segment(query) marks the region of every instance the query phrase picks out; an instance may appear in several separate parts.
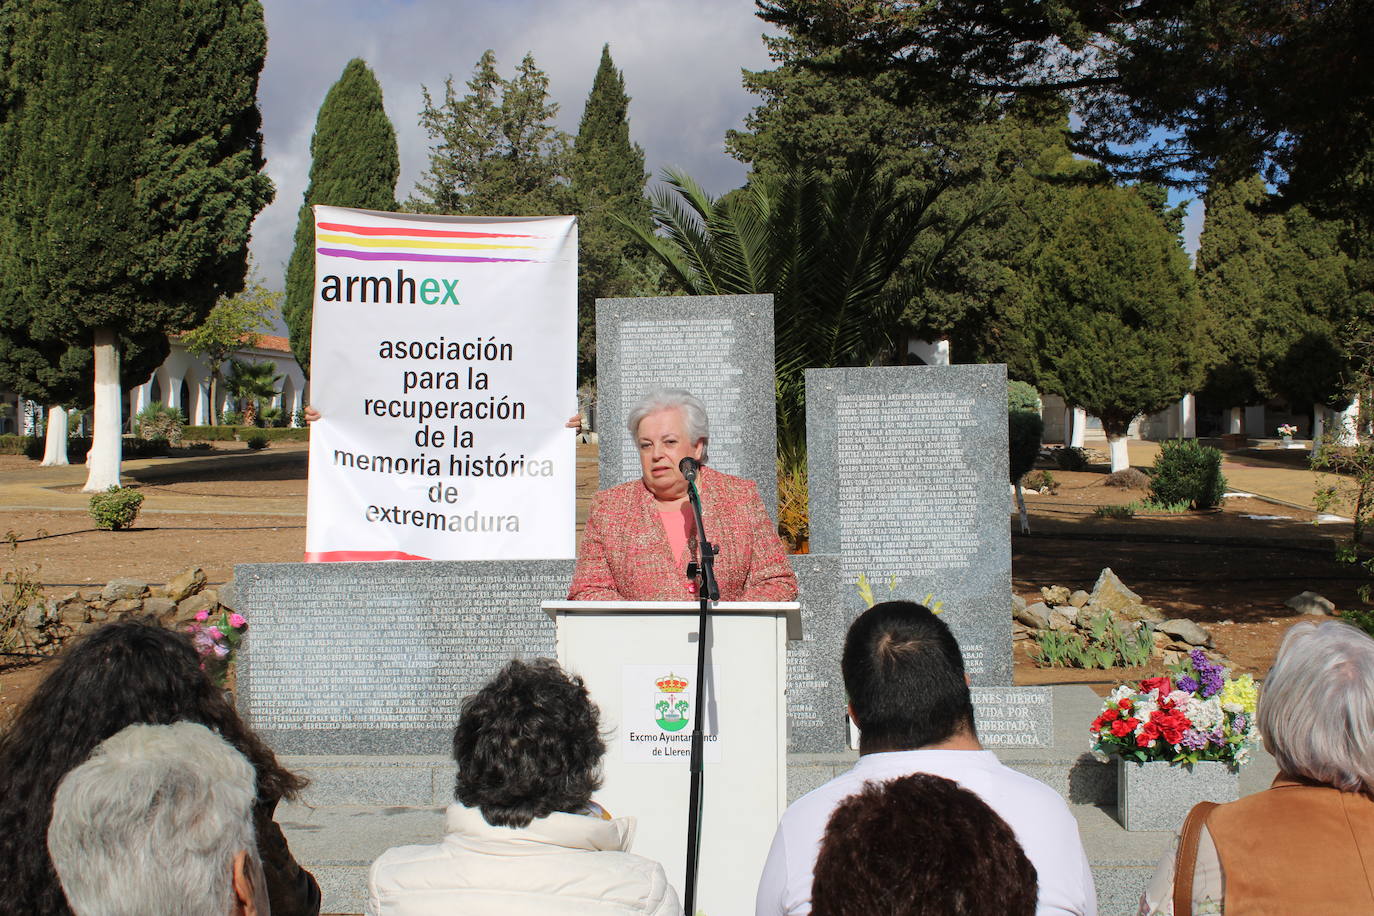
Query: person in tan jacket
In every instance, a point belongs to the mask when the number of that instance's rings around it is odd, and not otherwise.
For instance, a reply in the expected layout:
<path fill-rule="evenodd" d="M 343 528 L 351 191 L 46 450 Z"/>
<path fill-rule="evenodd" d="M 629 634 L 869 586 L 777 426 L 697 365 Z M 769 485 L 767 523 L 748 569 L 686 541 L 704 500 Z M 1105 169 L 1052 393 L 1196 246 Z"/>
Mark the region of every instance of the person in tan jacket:
<path fill-rule="evenodd" d="M 1374 639 L 1344 622 L 1296 623 L 1286 634 L 1259 697 L 1258 724 L 1267 750 L 1276 758 L 1280 772 L 1270 789 L 1210 810 L 1199 833 L 1191 889 L 1186 901 L 1192 913 L 1234 916 L 1330 916 L 1374 912 Z M 1175 908 L 1175 852 L 1171 850 L 1161 861 L 1139 904 L 1140 916 L 1183 916 L 1183 907 Z"/>
<path fill-rule="evenodd" d="M 477 916 L 544 914 L 681 916 L 681 905 L 660 864 L 629 852 L 634 832 L 633 818 L 613 819 L 591 799 L 600 784 L 600 764 L 606 748 L 599 729 L 599 714 L 580 678 L 567 676 L 552 659 L 511 662 L 480 691 L 463 701 L 453 740 L 458 771 L 454 803 L 446 812 L 446 835 L 440 844 L 393 847 L 374 862 L 369 877 L 368 916 L 433 916 L 455 913 Z"/>

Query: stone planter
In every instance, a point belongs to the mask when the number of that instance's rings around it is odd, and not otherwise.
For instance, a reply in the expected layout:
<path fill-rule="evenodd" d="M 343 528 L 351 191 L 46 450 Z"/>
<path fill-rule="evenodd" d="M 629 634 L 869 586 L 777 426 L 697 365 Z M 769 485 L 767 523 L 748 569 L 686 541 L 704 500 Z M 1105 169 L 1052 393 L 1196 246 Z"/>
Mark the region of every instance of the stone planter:
<path fill-rule="evenodd" d="M 1201 762 L 1193 765 L 1175 765 L 1165 762 L 1136 763 L 1118 758 L 1118 819 L 1127 831 L 1177 831 L 1191 808 L 1200 801 L 1228 802 L 1238 799 L 1238 772 L 1227 763 L 1216 761 Z"/>

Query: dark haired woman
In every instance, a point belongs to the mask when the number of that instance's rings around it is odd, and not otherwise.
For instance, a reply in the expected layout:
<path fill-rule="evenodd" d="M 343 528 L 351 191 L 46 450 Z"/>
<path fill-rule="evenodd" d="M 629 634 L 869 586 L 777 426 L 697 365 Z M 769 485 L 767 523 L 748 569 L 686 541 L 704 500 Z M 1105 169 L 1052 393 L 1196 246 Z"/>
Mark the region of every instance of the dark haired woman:
<path fill-rule="evenodd" d="M 600 784 L 600 762 L 606 748 L 599 732 L 599 714 L 580 678 L 567 676 L 551 659 L 511 662 L 479 692 L 463 700 L 453 742 L 458 771 L 454 804 L 447 810 L 446 838 L 436 846 L 401 846 L 386 851 L 371 867 L 367 913 L 371 916 L 418 916 L 443 912 L 471 914 L 642 914 L 677 916 L 682 910 L 660 864 L 627 851 L 634 831 L 631 819 L 612 819 L 590 799 Z"/>
<path fill-rule="evenodd" d="M 295 796 L 306 782 L 280 766 L 271 750 L 249 731 L 221 690 L 205 675 L 189 638 L 148 621 L 131 619 L 103 626 L 73 644 L 59 659 L 0 742 L 0 916 L 71 916 L 49 857 L 46 838 L 56 786 L 71 769 L 84 762 L 97 744 L 131 724 L 169 724 L 180 721 L 197 722 L 217 732 L 251 762 L 257 775 L 256 832 L 273 915 L 318 914 L 321 900 L 315 879 L 295 862 L 273 817 L 278 800 Z"/>

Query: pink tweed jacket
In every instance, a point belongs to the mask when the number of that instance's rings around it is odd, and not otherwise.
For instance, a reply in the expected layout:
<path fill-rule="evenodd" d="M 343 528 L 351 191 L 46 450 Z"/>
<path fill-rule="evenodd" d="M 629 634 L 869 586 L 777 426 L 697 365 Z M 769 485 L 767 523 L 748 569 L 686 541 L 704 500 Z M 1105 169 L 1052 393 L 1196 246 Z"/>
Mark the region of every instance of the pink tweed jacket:
<path fill-rule="evenodd" d="M 572 600 L 695 600 L 696 596 L 687 589 L 684 569 L 677 565 L 650 492 L 639 479 L 599 492 L 593 499 L 568 597 Z M 797 583 L 773 524 L 753 482 L 702 467 L 698 481 L 707 536 L 720 548 L 714 567 L 722 601 L 791 601 L 797 597 Z"/>

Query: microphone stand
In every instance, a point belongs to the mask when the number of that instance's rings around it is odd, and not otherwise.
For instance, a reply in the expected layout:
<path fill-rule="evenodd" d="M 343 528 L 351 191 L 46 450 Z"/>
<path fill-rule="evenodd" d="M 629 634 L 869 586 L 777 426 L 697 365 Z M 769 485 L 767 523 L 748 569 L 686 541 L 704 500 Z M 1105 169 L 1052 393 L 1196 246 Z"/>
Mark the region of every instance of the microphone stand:
<path fill-rule="evenodd" d="M 712 545 L 706 537 L 699 494 L 696 487 L 696 470 L 691 466 L 686 473 L 689 499 L 694 513 L 699 549 L 699 559 L 689 564 L 686 574 L 696 582 L 699 600 L 698 649 L 696 672 L 695 709 L 690 748 L 690 780 L 684 910 L 685 916 L 695 916 L 696 884 L 699 867 L 700 830 L 703 775 L 703 742 L 705 651 L 711 602 L 719 600 L 719 591 L 714 572 L 714 560 L 719 548 Z M 684 464 L 693 459 L 684 459 Z"/>

